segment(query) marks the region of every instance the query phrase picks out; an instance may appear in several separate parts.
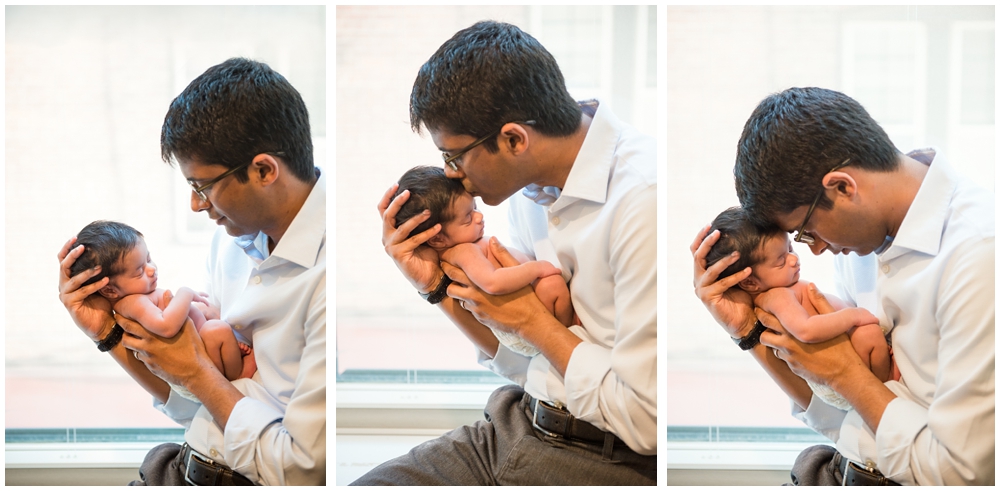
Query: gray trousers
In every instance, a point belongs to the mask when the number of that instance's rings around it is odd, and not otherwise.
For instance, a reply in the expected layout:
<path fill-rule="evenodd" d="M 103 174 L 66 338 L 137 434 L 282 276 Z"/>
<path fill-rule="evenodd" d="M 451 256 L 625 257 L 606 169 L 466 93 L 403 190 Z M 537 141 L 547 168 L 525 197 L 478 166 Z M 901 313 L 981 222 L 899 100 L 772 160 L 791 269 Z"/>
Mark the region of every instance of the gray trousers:
<path fill-rule="evenodd" d="M 181 451 L 182 447 L 175 443 L 165 443 L 152 448 L 145 458 L 139 469 L 140 479 L 129 483 L 130 486 L 186 486 L 185 477 L 186 470 Z"/>
<path fill-rule="evenodd" d="M 842 486 L 843 477 L 838 466 L 834 465 L 835 448 L 825 445 L 817 445 L 808 448 L 801 452 L 793 465 L 791 472 L 792 485 L 801 486 Z"/>
<path fill-rule="evenodd" d="M 603 445 L 566 440 L 547 436 L 533 428 L 528 403 L 528 396 L 520 386 L 512 385 L 499 388 L 490 397 L 485 410 L 486 420 L 458 428 L 436 439 L 417 446 L 407 454 L 382 464 L 355 481 L 351 485 L 656 485 L 656 456 L 639 455 L 624 445 L 615 446 L 608 457 L 603 456 Z"/>

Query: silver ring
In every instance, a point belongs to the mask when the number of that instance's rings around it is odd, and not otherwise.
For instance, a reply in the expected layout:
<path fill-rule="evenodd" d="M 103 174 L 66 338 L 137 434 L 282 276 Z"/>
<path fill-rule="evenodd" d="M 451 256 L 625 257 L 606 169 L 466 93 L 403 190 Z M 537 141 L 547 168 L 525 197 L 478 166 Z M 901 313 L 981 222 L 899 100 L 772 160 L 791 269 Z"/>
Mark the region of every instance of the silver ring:
<path fill-rule="evenodd" d="M 780 359 L 779 355 L 778 357 L 778 352 L 777 348 L 773 348 L 773 353 L 775 357 L 776 358 Z"/>
<path fill-rule="evenodd" d="M 462 309 L 467 310 L 468 310 L 465 305 L 465 303 L 464 301 L 460 301 L 460 305 Z"/>
<path fill-rule="evenodd" d="M 138 353 L 137 351 L 133 351 L 134 358 L 138 360 L 139 359 L 138 357 Z"/>

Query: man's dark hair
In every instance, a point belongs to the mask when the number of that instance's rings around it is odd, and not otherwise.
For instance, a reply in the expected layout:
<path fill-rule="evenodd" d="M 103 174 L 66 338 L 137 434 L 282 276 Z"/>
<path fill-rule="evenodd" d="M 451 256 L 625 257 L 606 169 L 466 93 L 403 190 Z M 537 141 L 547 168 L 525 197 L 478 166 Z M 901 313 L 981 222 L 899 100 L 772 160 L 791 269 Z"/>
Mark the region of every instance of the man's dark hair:
<path fill-rule="evenodd" d="M 721 232 L 720 237 L 706 256 L 706 267 L 710 266 L 737 250 L 740 255 L 739 259 L 720 273 L 719 278 L 724 278 L 753 266 L 763 260 L 761 247 L 765 239 L 785 233 L 776 226 L 771 224 L 759 226 L 752 221 L 746 211 L 740 207 L 733 207 L 722 212 L 713 221 L 709 235 L 717 229 Z"/>
<path fill-rule="evenodd" d="M 741 204 L 755 222 L 762 223 L 774 220 L 776 213 L 787 214 L 802 206 L 809 206 L 822 190 L 822 176 L 850 157 L 850 166 L 871 171 L 887 172 L 897 168 L 899 153 L 885 132 L 858 102 L 842 93 L 827 89 L 810 87 L 789 89 L 769 96 L 761 101 L 745 124 L 739 143 L 734 171 L 737 193 Z M 825 209 L 832 207 L 832 202 L 824 196 L 820 200 L 818 206 Z"/>
<path fill-rule="evenodd" d="M 446 223 L 454 218 L 451 207 L 455 199 L 466 191 L 460 181 L 445 177 L 444 171 L 441 167 L 419 166 L 407 171 L 398 181 L 399 186 L 393 198 L 405 190 L 410 190 L 410 196 L 396 215 L 396 223 L 397 227 L 405 222 L 410 218 L 421 213 L 425 210 L 430 210 L 430 217 L 419 225 L 409 234 L 408 238 L 427 230 L 439 223 Z"/>
<path fill-rule="evenodd" d="M 122 273 L 122 260 L 138 243 L 142 234 L 132 227 L 123 223 L 111 221 L 94 221 L 82 229 L 77 235 L 77 239 L 73 246 L 84 245 L 84 250 L 71 267 L 70 278 L 97 265 L 101 267 L 100 273 L 84 282 L 82 286 L 88 285 L 101 280 L 105 277 L 110 277 Z"/>
<path fill-rule="evenodd" d="M 581 110 L 566 89 L 564 78 L 554 58 L 537 40 L 514 25 L 492 21 L 483 21 L 458 32 L 441 46 L 419 70 L 410 97 L 410 120 L 412 129 L 419 134 L 421 124 L 432 130 L 444 130 L 452 134 L 482 137 L 496 131 L 509 122 L 534 120 L 533 129 L 547 136 L 566 136 L 575 132 L 580 124 Z M 491 153 L 496 153 L 499 145 L 492 139 L 482 144 Z"/>
<path fill-rule="evenodd" d="M 266 153 L 280 157 L 299 180 L 310 183 L 315 179 L 312 142 L 307 109 L 298 91 L 282 76 L 266 64 L 243 58 L 232 58 L 207 70 L 191 82 L 172 102 L 165 117 L 161 132 L 161 157 L 170 164 L 174 158 L 198 161 L 208 165 L 221 165 L 231 169 L 251 161 L 257 154 Z M 239 182 L 248 182 L 248 169 L 234 173 Z"/>

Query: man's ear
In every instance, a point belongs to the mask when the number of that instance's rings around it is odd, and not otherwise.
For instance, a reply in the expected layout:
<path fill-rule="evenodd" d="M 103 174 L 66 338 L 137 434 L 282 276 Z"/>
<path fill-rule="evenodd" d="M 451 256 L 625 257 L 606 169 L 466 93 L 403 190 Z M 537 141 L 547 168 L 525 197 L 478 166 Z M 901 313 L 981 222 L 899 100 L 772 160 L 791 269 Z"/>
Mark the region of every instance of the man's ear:
<path fill-rule="evenodd" d="M 281 172 L 281 168 L 278 161 L 273 155 L 262 153 L 255 156 L 248 170 L 248 175 L 257 179 L 258 182 L 265 186 L 269 185 L 276 181 Z"/>
<path fill-rule="evenodd" d="M 757 293 L 762 291 L 762 286 L 755 276 L 751 275 L 746 278 L 738 283 L 738 286 L 745 291 L 752 293 Z"/>
<path fill-rule="evenodd" d="M 515 156 L 517 156 L 526 151 L 529 144 L 529 136 L 525 126 L 519 123 L 512 122 L 504 125 L 501 130 L 499 141 L 500 147 L 505 149 Z"/>
<path fill-rule="evenodd" d="M 858 189 L 858 184 L 851 174 L 841 171 L 834 171 L 826 174 L 823 179 L 823 186 L 827 189 L 832 189 L 848 198 L 853 198 Z"/>
<path fill-rule="evenodd" d="M 110 283 L 106 285 L 97 291 L 106 298 L 111 299 L 117 299 L 120 295 L 116 288 L 112 286 Z"/>

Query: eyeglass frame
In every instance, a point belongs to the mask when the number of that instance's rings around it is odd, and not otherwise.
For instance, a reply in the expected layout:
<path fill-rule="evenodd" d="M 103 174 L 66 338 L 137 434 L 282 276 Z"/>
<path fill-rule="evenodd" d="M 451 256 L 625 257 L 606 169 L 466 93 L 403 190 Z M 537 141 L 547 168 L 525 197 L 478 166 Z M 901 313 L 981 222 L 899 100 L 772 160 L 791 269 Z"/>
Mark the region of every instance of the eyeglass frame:
<path fill-rule="evenodd" d="M 203 201 L 209 201 L 208 197 L 205 191 L 213 185 L 232 174 L 248 167 L 253 163 L 253 159 L 251 161 L 233 168 L 232 168 L 208 182 L 198 187 L 193 181 L 187 181 L 194 193 Z M 264 152 L 269 154 L 281 157 L 285 156 L 284 152 Z"/>
<path fill-rule="evenodd" d="M 447 152 L 442 152 L 442 156 L 445 165 L 449 166 L 452 170 L 457 172 L 458 170 L 457 165 L 453 162 L 461 157 L 466 153 L 472 149 L 482 144 L 488 140 L 497 136 L 502 130 L 502 126 L 501 128 L 492 133 L 478 139 L 469 145 L 465 147 L 456 154 L 450 157 Z M 526 125 L 533 125 L 537 122 L 534 120 L 528 120 L 526 121 L 514 121 L 510 123 Z"/>
<path fill-rule="evenodd" d="M 805 228 L 821 197 L 825 195 L 825 187 L 817 194 L 816 198 L 810 206 L 804 219 L 801 225 L 797 230 L 793 238 L 795 242 L 803 243 L 811 246 L 815 244 L 815 239 L 811 234 L 804 232 Z M 851 158 L 847 158 L 847 159 L 824 174 L 825 175 L 845 167 L 850 164 Z"/>

